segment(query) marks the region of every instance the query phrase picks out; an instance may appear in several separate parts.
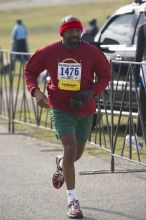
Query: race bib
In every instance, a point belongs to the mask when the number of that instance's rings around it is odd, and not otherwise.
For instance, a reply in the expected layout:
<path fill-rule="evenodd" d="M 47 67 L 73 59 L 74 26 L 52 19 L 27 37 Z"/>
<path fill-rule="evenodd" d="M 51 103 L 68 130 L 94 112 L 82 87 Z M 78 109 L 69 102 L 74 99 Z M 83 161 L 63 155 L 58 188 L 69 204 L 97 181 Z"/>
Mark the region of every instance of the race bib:
<path fill-rule="evenodd" d="M 79 63 L 58 63 L 58 88 L 63 90 L 78 91 L 80 90 L 81 72 L 81 64 Z"/>

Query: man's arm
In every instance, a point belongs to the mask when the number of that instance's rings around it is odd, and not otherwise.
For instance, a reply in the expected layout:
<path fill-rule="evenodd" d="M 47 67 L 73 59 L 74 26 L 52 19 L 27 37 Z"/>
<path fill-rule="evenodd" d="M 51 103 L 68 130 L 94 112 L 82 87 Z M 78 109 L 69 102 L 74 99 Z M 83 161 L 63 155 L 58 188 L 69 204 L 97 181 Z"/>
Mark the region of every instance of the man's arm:
<path fill-rule="evenodd" d="M 106 88 L 111 80 L 112 78 L 112 73 L 110 65 L 105 56 L 102 52 L 98 49 L 97 55 L 93 58 L 95 58 L 95 72 L 97 75 L 97 79 L 95 83 L 94 82 L 92 86 L 93 96 L 95 96 L 100 95 Z"/>
<path fill-rule="evenodd" d="M 48 108 L 50 107 L 48 103 L 48 99 L 46 95 L 42 92 L 40 90 L 37 81 L 37 79 L 40 73 L 45 70 L 46 67 L 45 64 L 43 51 L 39 50 L 31 57 L 26 66 L 24 72 L 24 74 L 26 85 L 28 89 L 32 96 L 36 98 L 36 101 L 39 106 L 44 108 Z"/>
<path fill-rule="evenodd" d="M 33 94 L 36 99 L 36 101 L 39 106 L 43 108 L 47 108 L 46 109 L 50 108 L 50 105 L 47 97 L 43 92 L 38 89 L 34 89 Z"/>
<path fill-rule="evenodd" d="M 142 25 L 139 29 L 138 33 L 137 42 L 136 52 L 135 61 L 137 62 L 141 62 L 142 60 L 143 55 L 145 46 L 145 40 L 143 27 Z"/>
<path fill-rule="evenodd" d="M 39 74 L 45 70 L 46 68 L 45 57 L 45 53 L 43 49 L 41 49 L 35 52 L 35 53 L 29 60 L 25 67 L 24 72 L 24 76 L 26 84 L 27 87 L 32 96 L 34 96 L 34 89 L 39 89 L 37 81 Z"/>
<path fill-rule="evenodd" d="M 93 58 L 97 59 L 95 61 L 95 71 L 97 74 L 98 78 L 97 82 L 93 83 L 90 89 L 76 93 L 72 98 L 71 101 L 71 108 L 75 110 L 81 107 L 94 96 L 100 95 L 107 86 L 109 82 L 111 79 L 111 69 L 109 64 L 107 60 L 103 54 L 99 51 L 99 55 L 98 53 L 96 57 Z"/>
<path fill-rule="evenodd" d="M 11 37 L 13 41 L 16 40 L 17 30 L 16 25 L 12 30 Z"/>
<path fill-rule="evenodd" d="M 142 60 L 143 55 L 145 46 L 145 39 L 143 26 L 142 25 L 139 29 L 137 39 L 136 53 L 135 57 L 135 61 L 137 62 L 141 62 Z M 136 85 L 139 85 L 140 79 L 140 65 L 136 64 L 138 65 L 135 65 L 134 70 L 134 74 L 136 82 Z"/>

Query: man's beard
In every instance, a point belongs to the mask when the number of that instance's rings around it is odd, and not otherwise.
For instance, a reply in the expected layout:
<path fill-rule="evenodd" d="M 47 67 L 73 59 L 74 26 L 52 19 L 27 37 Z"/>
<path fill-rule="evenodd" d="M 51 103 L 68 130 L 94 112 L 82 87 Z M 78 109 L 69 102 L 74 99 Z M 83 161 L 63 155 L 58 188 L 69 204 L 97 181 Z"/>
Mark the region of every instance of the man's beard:
<path fill-rule="evenodd" d="M 68 40 L 68 44 L 72 47 L 76 47 L 80 42 L 80 38 L 78 37 L 73 37 Z"/>

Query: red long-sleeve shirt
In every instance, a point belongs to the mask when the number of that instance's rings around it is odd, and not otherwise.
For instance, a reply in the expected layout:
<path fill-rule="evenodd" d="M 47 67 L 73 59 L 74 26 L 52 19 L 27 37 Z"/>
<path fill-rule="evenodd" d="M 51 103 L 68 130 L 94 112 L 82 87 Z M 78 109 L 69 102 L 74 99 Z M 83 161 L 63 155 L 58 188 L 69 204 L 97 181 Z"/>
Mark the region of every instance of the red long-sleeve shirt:
<path fill-rule="evenodd" d="M 26 84 L 28 89 L 32 95 L 33 89 L 38 88 L 37 81 L 38 76 L 43 70 L 48 70 L 51 80 L 47 86 L 49 101 L 52 107 L 67 112 L 77 115 L 81 116 L 85 115 L 89 115 L 95 112 L 96 108 L 96 96 L 100 95 L 104 90 L 107 86 L 111 78 L 111 69 L 109 64 L 107 60 L 101 51 L 96 47 L 85 42 L 81 42 L 79 46 L 75 49 L 68 49 L 64 47 L 62 42 L 60 41 L 40 49 L 32 56 L 28 62 L 24 71 Z M 74 94 L 80 91 L 88 90 L 90 88 L 93 92 L 93 98 L 87 102 L 80 108 L 76 110 L 72 110 L 70 106 L 71 98 Z M 96 82 L 94 81 L 95 73 L 98 78 Z M 71 81 L 72 79 L 71 83 L 67 83 Z"/>

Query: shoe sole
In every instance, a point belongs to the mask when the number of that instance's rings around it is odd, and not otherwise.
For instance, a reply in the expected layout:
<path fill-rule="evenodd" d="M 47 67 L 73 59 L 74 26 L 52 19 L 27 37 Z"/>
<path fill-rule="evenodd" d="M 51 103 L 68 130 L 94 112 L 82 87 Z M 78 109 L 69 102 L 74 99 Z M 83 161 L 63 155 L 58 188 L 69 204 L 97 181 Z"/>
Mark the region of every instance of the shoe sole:
<path fill-rule="evenodd" d="M 83 216 L 74 216 L 67 214 L 68 218 L 75 219 L 83 219 L 85 217 Z"/>
<path fill-rule="evenodd" d="M 59 189 L 63 186 L 64 182 L 64 178 L 63 173 L 64 172 L 60 171 L 62 174 L 61 175 L 63 176 L 62 181 L 55 180 L 56 176 L 55 178 L 55 174 L 53 175 L 52 180 L 53 185 L 55 189 Z"/>
<path fill-rule="evenodd" d="M 61 157 L 56 157 L 56 166 L 59 167 L 57 166 L 61 167 L 59 165 L 58 165 L 60 161 L 63 157 L 64 156 L 59 156 Z M 59 168 L 61 169 L 63 168 Z"/>
<path fill-rule="evenodd" d="M 59 174 L 63 176 L 62 181 L 60 181 L 56 180 L 56 176 L 55 178 L 56 172 L 54 174 L 52 178 L 52 182 L 55 189 L 59 189 L 63 186 L 65 179 L 64 181 L 63 171 L 58 168 L 59 166 L 59 162 L 62 158 L 60 155 L 60 157 L 56 157 L 56 165 L 58 170 L 60 170 L 61 174 Z"/>

